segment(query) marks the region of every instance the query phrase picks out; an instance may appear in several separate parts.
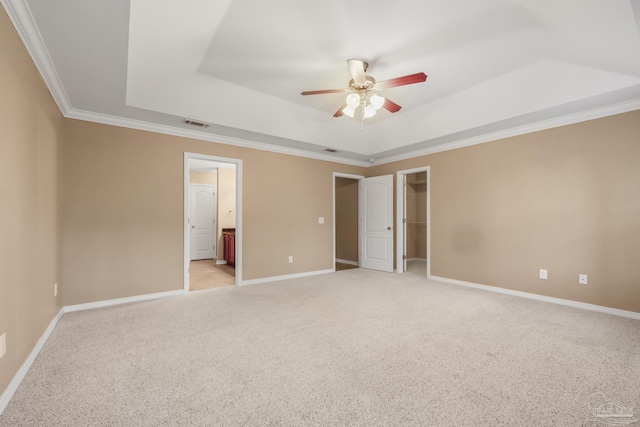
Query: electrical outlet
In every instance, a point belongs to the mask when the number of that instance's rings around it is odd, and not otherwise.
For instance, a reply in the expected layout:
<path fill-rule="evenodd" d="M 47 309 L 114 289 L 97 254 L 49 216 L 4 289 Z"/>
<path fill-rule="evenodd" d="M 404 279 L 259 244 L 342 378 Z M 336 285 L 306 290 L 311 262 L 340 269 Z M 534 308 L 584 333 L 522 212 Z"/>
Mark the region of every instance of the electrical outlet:
<path fill-rule="evenodd" d="M 289 256 L 289 260 L 288 258 L 289 263 L 293 263 L 293 256 Z"/>
<path fill-rule="evenodd" d="M 0 358 L 4 357 L 6 353 L 7 349 L 6 348 L 6 332 L 0 336 Z"/>
<path fill-rule="evenodd" d="M 579 284 L 582 284 L 586 285 L 588 283 L 587 279 L 587 275 L 585 274 L 579 274 Z"/>
<path fill-rule="evenodd" d="M 545 269 L 540 269 L 539 272 L 539 278 L 542 279 L 547 279 L 547 270 Z"/>
<path fill-rule="evenodd" d="M 57 296 L 58 290 L 58 285 L 56 282 L 54 285 L 54 297 Z"/>
<path fill-rule="evenodd" d="M 319 217 L 318 223 L 320 224 L 324 224 L 325 220 L 324 222 L 324 217 Z"/>

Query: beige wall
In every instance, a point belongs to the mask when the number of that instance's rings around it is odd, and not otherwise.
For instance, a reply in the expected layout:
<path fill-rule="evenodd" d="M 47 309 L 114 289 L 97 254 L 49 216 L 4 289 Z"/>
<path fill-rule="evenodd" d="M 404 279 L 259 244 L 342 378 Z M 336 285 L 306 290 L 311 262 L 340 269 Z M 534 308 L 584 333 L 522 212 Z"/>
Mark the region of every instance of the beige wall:
<path fill-rule="evenodd" d="M 218 198 L 217 202 L 218 216 L 218 246 L 217 259 L 221 260 L 224 259 L 224 237 L 222 233 L 222 228 L 236 228 L 236 169 L 225 169 L 221 168 L 218 172 Z"/>
<path fill-rule="evenodd" d="M 628 113 L 370 168 L 366 175 L 373 176 L 427 165 L 431 166 L 431 271 L 433 275 L 640 312 L 640 162 L 640 111 Z M 577 285 L 579 273 L 588 274 L 589 285 Z M 548 270 L 549 280 L 537 279 L 540 267 Z"/>
<path fill-rule="evenodd" d="M 358 180 L 346 178 L 337 177 L 335 185 L 336 233 L 336 258 L 349 261 L 358 262 Z"/>
<path fill-rule="evenodd" d="M 0 8 L 0 333 L 7 333 L 7 355 L 0 360 L 0 395 L 9 383 L 61 308 L 62 285 L 59 272 L 60 254 L 59 240 L 60 230 L 61 155 L 63 136 L 63 118 L 3 9 Z M 58 296 L 54 298 L 53 283 L 60 283 Z"/>
<path fill-rule="evenodd" d="M 0 15 L 0 265 L 0 334 L 6 331 L 8 352 L 0 362 L 0 392 L 4 390 L 62 306 L 178 289 L 182 289 L 183 237 L 183 153 L 187 151 L 244 160 L 243 279 L 250 279 L 328 269 L 332 268 L 332 172 L 378 175 L 426 165 L 431 167 L 432 274 L 441 276 L 640 312 L 640 271 L 637 267 L 640 251 L 640 111 L 366 169 L 219 144 L 73 120 L 63 119 L 4 11 Z M 576 285 L 579 272 L 589 274 L 588 286 Z M 537 280 L 538 268 L 548 268 L 549 280 Z M 53 284 L 61 285 L 57 299 L 53 294 Z M 318 224 L 318 216 L 325 216 L 325 225 Z M 288 264 L 288 255 L 294 255 L 295 263 Z M 140 162 L 153 154 L 153 161 Z"/>
<path fill-rule="evenodd" d="M 74 120 L 65 120 L 64 212 L 63 275 L 65 285 L 64 304 L 68 305 L 180 289 L 183 285 L 183 155 L 185 151 L 239 159 L 243 160 L 243 280 L 321 270 L 332 268 L 332 204 L 333 172 L 363 174 L 363 168 L 213 143 Z M 154 162 L 145 162 L 140 168 L 140 159 L 148 158 L 152 152 Z M 326 217 L 325 224 L 318 224 L 318 216 Z M 288 264 L 288 255 L 294 255 L 294 264 Z"/>

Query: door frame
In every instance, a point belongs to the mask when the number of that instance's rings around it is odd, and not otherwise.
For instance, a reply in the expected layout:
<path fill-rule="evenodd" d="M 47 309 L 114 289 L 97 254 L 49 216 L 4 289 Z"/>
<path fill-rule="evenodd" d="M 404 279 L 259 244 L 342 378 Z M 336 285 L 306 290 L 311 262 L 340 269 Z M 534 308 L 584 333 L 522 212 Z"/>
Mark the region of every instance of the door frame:
<path fill-rule="evenodd" d="M 427 237 L 426 242 L 427 246 L 426 271 L 427 280 L 431 278 L 431 243 L 430 198 L 431 193 L 430 186 L 430 178 L 431 180 L 430 165 L 422 167 L 397 171 L 396 182 L 396 218 L 397 222 L 396 227 L 396 271 L 400 274 L 404 273 L 403 268 L 403 259 L 406 236 L 403 222 L 403 218 L 405 218 L 404 205 L 405 194 L 403 186 L 406 175 L 422 172 L 426 172 L 426 227 Z"/>
<path fill-rule="evenodd" d="M 215 242 L 213 254 L 213 258 L 217 260 L 218 246 L 218 226 L 217 209 L 218 211 L 217 202 L 217 184 L 209 184 L 189 183 L 189 191 L 191 196 L 191 191 L 193 186 L 198 186 L 210 188 L 214 188 L 214 195 L 215 199 L 214 206 L 215 206 L 214 213 L 214 223 L 215 225 L 213 230 L 214 236 L 214 242 Z M 191 260 L 191 247 L 189 248 L 190 252 L 190 262 Z M 189 243 L 192 244 L 191 240 Z M 191 211 L 188 213 L 191 214 Z M 191 232 L 190 237 L 191 239 Z"/>
<path fill-rule="evenodd" d="M 183 169 L 183 194 L 184 198 L 183 203 L 183 282 L 185 294 L 189 292 L 189 274 L 190 252 L 190 236 L 189 213 L 190 205 L 189 176 L 189 159 L 196 159 L 235 164 L 236 178 L 236 247 L 235 270 L 235 286 L 240 286 L 242 283 L 242 175 L 243 177 L 242 168 L 243 161 L 238 159 L 214 156 L 204 154 L 188 152 L 184 152 Z"/>
<path fill-rule="evenodd" d="M 338 172 L 333 172 L 332 181 L 332 197 L 333 233 L 333 255 L 332 262 L 333 266 L 332 268 L 335 273 L 336 269 L 335 266 L 336 260 L 336 195 L 336 178 L 344 178 L 353 179 L 358 181 L 366 176 L 360 175 L 350 174 Z M 360 243 L 359 226 L 358 229 L 358 266 L 360 262 Z M 357 186 L 359 191 L 359 183 Z"/>

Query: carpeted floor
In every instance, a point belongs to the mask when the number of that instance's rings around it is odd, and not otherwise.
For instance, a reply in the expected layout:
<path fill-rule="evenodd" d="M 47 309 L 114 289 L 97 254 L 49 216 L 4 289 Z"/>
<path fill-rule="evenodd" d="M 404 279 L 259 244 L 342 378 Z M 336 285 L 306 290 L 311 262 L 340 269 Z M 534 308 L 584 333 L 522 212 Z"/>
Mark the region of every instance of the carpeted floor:
<path fill-rule="evenodd" d="M 0 418 L 1 426 L 378 426 L 570 426 L 599 425 L 589 410 L 611 401 L 640 413 L 640 321 L 433 282 L 419 276 L 381 273 L 360 268 L 307 278 L 245 287 L 227 287 L 197 292 L 180 297 L 65 314 Z"/>

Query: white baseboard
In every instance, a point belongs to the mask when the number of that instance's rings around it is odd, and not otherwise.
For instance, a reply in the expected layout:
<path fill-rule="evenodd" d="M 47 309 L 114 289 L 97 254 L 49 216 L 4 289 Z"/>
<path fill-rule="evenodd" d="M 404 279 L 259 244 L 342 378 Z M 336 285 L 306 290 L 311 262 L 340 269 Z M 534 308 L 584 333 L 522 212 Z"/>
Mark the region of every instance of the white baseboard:
<path fill-rule="evenodd" d="M 359 266 L 359 264 L 357 261 L 353 261 L 341 259 L 336 258 L 335 261 L 335 262 L 345 264 L 357 266 Z"/>
<path fill-rule="evenodd" d="M 547 296 L 491 286 L 430 275 L 428 279 L 441 282 L 478 289 L 498 293 L 525 298 L 577 308 L 624 317 L 640 320 L 640 313 L 586 303 Z"/>
<path fill-rule="evenodd" d="M 227 260 L 216 260 L 216 265 L 222 265 L 227 264 Z"/>
<path fill-rule="evenodd" d="M 5 390 L 0 397 L 0 413 L 1 415 L 23 379 L 31 367 L 33 363 L 60 319 L 64 312 L 64 308 L 61 309 L 53 319 L 25 361 L 19 369 Z"/>
<path fill-rule="evenodd" d="M 184 290 L 174 290 L 176 291 L 171 291 L 149 294 L 113 299 L 81 304 L 71 305 L 63 307 L 64 313 L 74 312 L 117 305 L 151 300 L 182 295 L 186 294 Z"/>
<path fill-rule="evenodd" d="M 307 272 L 287 275 L 269 277 L 256 279 L 246 280 L 242 281 L 238 286 L 250 285 L 273 282 L 277 281 L 293 279 L 306 277 L 318 275 L 323 274 L 332 273 L 335 271 L 332 269 L 326 269 L 328 270 L 323 270 Z"/>

